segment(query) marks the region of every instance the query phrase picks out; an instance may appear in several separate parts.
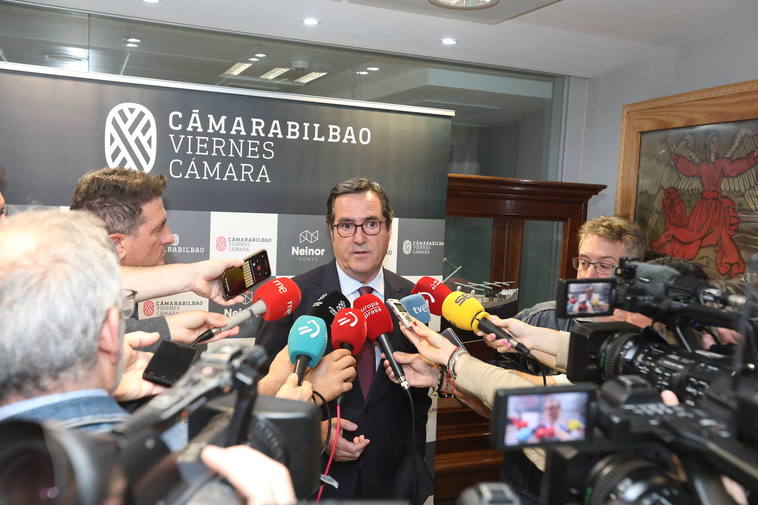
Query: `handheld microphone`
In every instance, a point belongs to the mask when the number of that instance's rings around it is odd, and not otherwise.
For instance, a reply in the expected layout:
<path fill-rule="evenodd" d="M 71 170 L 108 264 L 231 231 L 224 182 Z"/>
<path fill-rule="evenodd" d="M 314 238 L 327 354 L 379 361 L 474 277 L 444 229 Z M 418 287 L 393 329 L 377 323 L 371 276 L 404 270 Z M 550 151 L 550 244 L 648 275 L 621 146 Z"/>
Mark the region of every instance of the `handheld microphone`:
<path fill-rule="evenodd" d="M 327 333 L 325 321 L 317 317 L 309 315 L 301 315 L 295 322 L 290 330 L 288 338 L 288 349 L 290 360 L 295 366 L 295 372 L 298 378 L 298 386 L 302 384 L 303 378 L 307 368 L 312 368 L 316 366 L 323 356 L 327 345 Z"/>
<path fill-rule="evenodd" d="M 331 325 L 331 341 L 332 347 L 336 349 L 340 348 L 349 350 L 354 357 L 358 356 L 362 350 L 365 344 L 367 329 L 366 319 L 361 311 L 355 308 L 343 308 L 337 312 Z M 336 401 L 337 406 L 342 404 L 344 394 L 340 394 Z"/>
<path fill-rule="evenodd" d="M 442 314 L 451 324 L 460 329 L 470 331 L 475 331 L 480 330 L 486 333 L 493 333 L 499 338 L 505 339 L 518 352 L 535 359 L 530 350 L 511 335 L 507 333 L 493 323 L 487 318 L 489 315 L 481 304 L 477 299 L 470 295 L 459 291 L 454 291 L 444 301 L 442 307 Z"/>
<path fill-rule="evenodd" d="M 197 337 L 190 346 L 193 346 L 211 339 L 214 335 L 234 327 L 253 317 L 262 316 L 264 320 L 269 321 L 280 319 L 291 314 L 301 301 L 301 292 L 296 283 L 289 278 L 283 277 L 273 279 L 260 286 L 254 293 L 252 305 L 229 316 L 227 324 L 221 328 L 215 328 L 207 330 Z"/>
<path fill-rule="evenodd" d="M 426 325 L 428 325 L 431 319 L 430 308 L 425 298 L 420 294 L 411 294 L 401 299 L 400 302 L 410 314 L 418 320 Z"/>
<path fill-rule="evenodd" d="M 345 308 L 350 307 L 350 302 L 340 291 L 333 291 L 331 292 L 322 294 L 312 305 L 309 314 L 321 318 L 325 323 L 327 327 L 330 327 L 338 311 Z"/>
<path fill-rule="evenodd" d="M 419 294 L 423 296 L 428 303 L 430 312 L 435 315 L 442 315 L 442 304 L 447 297 L 452 291 L 444 283 L 428 276 L 426 276 L 419 279 L 412 290 L 412 294 Z"/>
<path fill-rule="evenodd" d="M 333 348 L 337 349 L 339 348 L 348 349 L 354 357 L 359 355 L 365 343 L 367 331 L 367 325 L 366 320 L 361 311 L 354 308 L 343 308 L 337 312 L 331 324 L 331 341 Z"/>
<path fill-rule="evenodd" d="M 394 357 L 388 334 L 392 332 L 393 328 L 392 318 L 386 306 L 379 298 L 372 294 L 366 294 L 359 297 L 354 301 L 353 305 L 362 312 L 366 320 L 367 326 L 367 338 L 378 341 L 381 347 L 383 352 L 389 361 L 395 375 L 403 388 L 409 391 L 409 384 L 400 367 Z"/>

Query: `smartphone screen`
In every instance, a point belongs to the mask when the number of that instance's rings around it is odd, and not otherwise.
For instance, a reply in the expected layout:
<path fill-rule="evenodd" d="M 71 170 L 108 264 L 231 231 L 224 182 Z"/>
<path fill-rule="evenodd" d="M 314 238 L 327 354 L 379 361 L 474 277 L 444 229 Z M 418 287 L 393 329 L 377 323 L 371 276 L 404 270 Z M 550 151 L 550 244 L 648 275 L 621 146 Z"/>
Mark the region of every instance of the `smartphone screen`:
<path fill-rule="evenodd" d="M 262 249 L 245 258 L 241 267 L 233 267 L 226 270 L 221 276 L 221 280 L 224 291 L 224 297 L 228 300 L 243 293 L 262 281 L 271 276 L 271 270 L 266 249 Z"/>

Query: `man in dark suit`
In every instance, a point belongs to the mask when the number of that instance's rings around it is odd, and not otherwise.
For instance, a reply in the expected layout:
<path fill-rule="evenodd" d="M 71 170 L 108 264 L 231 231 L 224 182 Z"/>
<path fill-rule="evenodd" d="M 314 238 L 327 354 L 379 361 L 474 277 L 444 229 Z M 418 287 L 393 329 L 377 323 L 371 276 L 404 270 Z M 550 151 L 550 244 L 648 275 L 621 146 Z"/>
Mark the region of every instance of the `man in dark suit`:
<path fill-rule="evenodd" d="M 378 347 L 368 341 L 356 364 L 358 372 L 354 387 L 344 395 L 342 406 L 342 435 L 338 438 L 334 462 L 329 474 L 339 482 L 338 490 L 327 486 L 324 497 L 342 499 L 407 499 L 418 505 L 432 493 L 432 480 L 424 462 L 425 428 L 430 400 L 427 389 L 411 388 L 414 418 L 415 447 L 412 447 L 411 403 L 399 385 L 392 383 L 378 367 L 380 356 Z M 382 263 L 387 253 L 394 214 L 387 196 L 379 183 L 362 178 L 355 178 L 340 183 L 333 188 L 327 202 L 327 219 L 335 260 L 294 278 L 302 292 L 302 300 L 297 310 L 288 318 L 262 324 L 255 343 L 264 346 L 271 357 L 286 345 L 289 330 L 295 318 L 308 311 L 314 301 L 323 294 L 335 291 L 342 292 L 351 302 L 368 291 L 381 298 L 401 298 L 411 293 L 412 283 L 383 268 Z M 394 350 L 413 351 L 413 347 L 398 330 L 396 324 L 390 339 Z"/>

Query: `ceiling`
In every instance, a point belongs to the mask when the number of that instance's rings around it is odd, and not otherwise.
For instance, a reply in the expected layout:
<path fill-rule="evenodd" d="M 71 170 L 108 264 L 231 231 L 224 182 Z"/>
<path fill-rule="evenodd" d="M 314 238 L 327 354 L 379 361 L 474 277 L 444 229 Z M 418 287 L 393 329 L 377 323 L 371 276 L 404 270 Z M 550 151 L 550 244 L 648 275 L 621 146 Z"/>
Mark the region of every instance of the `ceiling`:
<path fill-rule="evenodd" d="M 672 52 L 684 46 L 758 25 L 758 0 L 562 0 L 554 2 L 542 0 L 502 0 L 494 7 L 465 15 L 433 6 L 424 0 L 218 0 L 163 0 L 156 5 L 137 0 L 44 0 L 36 3 L 235 32 L 317 42 L 349 47 L 576 76 L 593 77 L 625 64 L 663 52 Z M 305 26 L 300 22 L 304 16 L 315 16 L 323 21 L 318 26 Z M 439 43 L 440 37 L 454 37 L 460 42 L 450 48 Z"/>

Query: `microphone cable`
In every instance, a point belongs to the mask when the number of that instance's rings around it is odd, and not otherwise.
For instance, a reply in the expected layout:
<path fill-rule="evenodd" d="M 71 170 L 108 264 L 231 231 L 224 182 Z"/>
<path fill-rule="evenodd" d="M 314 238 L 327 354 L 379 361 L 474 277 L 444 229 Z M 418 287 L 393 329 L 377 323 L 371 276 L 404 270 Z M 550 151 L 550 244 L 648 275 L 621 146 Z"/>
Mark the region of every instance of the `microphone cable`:
<path fill-rule="evenodd" d="M 337 404 L 336 411 L 336 432 L 334 438 L 332 442 L 332 446 L 327 464 L 325 468 L 324 475 L 328 476 L 329 472 L 336 450 L 337 441 L 341 435 L 341 406 Z M 324 489 L 324 484 L 322 484 L 319 489 L 319 491 L 316 499 L 316 503 L 319 503 Z M 329 436 L 330 432 L 326 435 Z"/>

